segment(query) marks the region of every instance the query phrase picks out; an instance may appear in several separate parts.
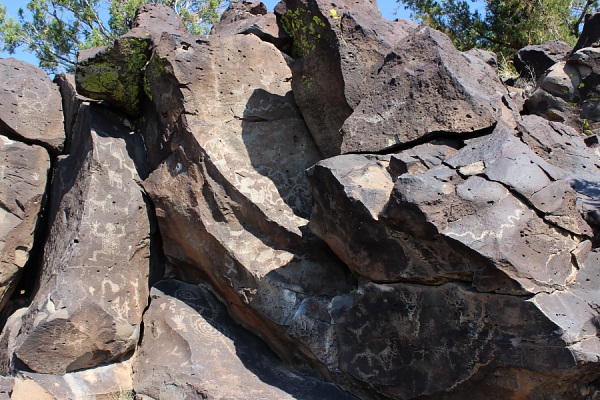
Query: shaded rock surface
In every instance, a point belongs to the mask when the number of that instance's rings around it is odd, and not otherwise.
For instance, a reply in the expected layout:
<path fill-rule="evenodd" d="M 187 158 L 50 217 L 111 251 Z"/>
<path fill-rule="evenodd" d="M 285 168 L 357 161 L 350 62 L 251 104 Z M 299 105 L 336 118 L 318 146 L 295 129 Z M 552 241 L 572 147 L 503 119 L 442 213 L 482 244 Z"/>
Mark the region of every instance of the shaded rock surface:
<path fill-rule="evenodd" d="M 2 82 L 0 96 L 0 134 L 15 140 L 19 140 L 29 144 L 37 144 L 45 147 L 53 153 L 58 153 L 62 150 L 65 137 L 61 99 L 59 91 L 45 72 L 40 69 L 20 60 L 10 59 L 0 59 L 0 74 Z"/>
<path fill-rule="evenodd" d="M 194 282 L 206 276 L 220 296 L 228 298 L 232 316 L 259 335 L 272 338 L 270 343 L 283 358 L 298 358 L 304 350 L 300 345 L 290 348 L 289 337 L 276 333 L 287 326 L 303 298 L 339 292 L 348 288 L 352 281 L 323 245 L 312 238 L 305 228 L 310 214 L 310 189 L 304 170 L 319 159 L 320 155 L 298 112 L 290 92 L 290 71 L 283 57 L 274 46 L 251 35 L 237 35 L 233 37 L 215 37 L 208 43 L 192 44 L 184 50 L 171 51 L 175 37 L 167 38 L 155 50 L 177 80 L 187 82 L 188 89 L 182 92 L 185 121 L 182 131 L 172 133 L 180 145 L 143 183 L 155 205 L 166 254 L 178 270 L 179 277 Z M 222 69 L 250 62 L 254 66 L 236 81 L 231 81 Z M 162 85 L 163 79 L 153 79 L 149 69 L 149 86 Z M 204 73 L 196 76 L 190 74 L 199 66 Z M 159 108 L 162 99 L 153 95 Z"/>
<path fill-rule="evenodd" d="M 251 34 L 255 35 L 264 41 L 272 43 L 278 48 L 283 51 L 291 52 L 292 39 L 289 35 L 277 22 L 276 15 L 272 13 L 268 13 L 265 5 L 261 2 L 251 2 L 243 1 L 241 2 L 231 2 L 228 8 L 222 15 L 220 22 L 212 27 L 211 31 L 211 35 L 222 36 L 228 36 L 236 34 Z"/>
<path fill-rule="evenodd" d="M 234 323 L 229 316 L 225 307 L 206 288 L 174 280 L 163 280 L 151 290 L 151 305 L 145 316 L 145 334 L 137 354 L 139 360 L 134 375 L 136 393 L 156 398 L 249 398 L 272 399 L 355 399 L 332 384 L 323 383 L 288 370 L 263 342 Z M 165 358 L 164 354 L 171 354 L 175 357 Z"/>
<path fill-rule="evenodd" d="M 53 400 L 72 399 L 114 399 L 125 398 L 133 393 L 132 368 L 131 363 L 129 361 L 68 373 L 64 375 L 54 375 L 23 372 L 16 382 L 23 380 L 44 389 L 49 399 Z M 43 399 L 32 393 L 30 388 L 23 388 L 21 395 L 23 399 Z M 13 389 L 12 398 L 15 399 L 15 389 Z"/>
<path fill-rule="evenodd" d="M 0 135 L 0 203 L 0 310 L 3 309 L 17 285 L 23 269 L 29 259 L 34 242 L 34 236 L 44 204 L 47 181 L 50 167 L 50 159 L 47 151 L 42 147 L 14 141 Z"/>
<path fill-rule="evenodd" d="M 567 58 L 573 47 L 564 42 L 556 40 L 552 40 L 541 45 L 531 45 L 519 50 L 515 55 L 513 62 L 514 67 L 521 76 L 529 77 L 531 79 L 536 79 L 540 77 L 553 65 Z"/>

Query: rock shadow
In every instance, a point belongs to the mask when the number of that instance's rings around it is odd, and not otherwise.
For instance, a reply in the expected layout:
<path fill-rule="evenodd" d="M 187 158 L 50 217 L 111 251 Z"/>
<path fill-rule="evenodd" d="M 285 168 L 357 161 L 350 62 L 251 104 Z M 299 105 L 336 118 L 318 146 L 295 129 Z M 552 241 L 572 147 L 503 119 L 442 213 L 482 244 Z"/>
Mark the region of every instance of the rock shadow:
<path fill-rule="evenodd" d="M 158 290 L 167 296 L 172 297 L 190 307 L 185 313 L 197 314 L 194 324 L 199 336 L 207 335 L 206 341 L 199 337 L 199 343 L 209 342 L 208 346 L 222 355 L 234 351 L 240 363 L 239 367 L 244 368 L 264 383 L 287 393 L 296 399 L 303 400 L 338 399 L 356 399 L 355 397 L 341 390 L 333 384 L 323 382 L 311 377 L 301 375 L 287 368 L 283 363 L 268 347 L 265 343 L 253 334 L 235 323 L 229 315 L 225 306 L 205 287 L 186 283 L 171 279 L 159 281 L 152 290 Z M 230 371 L 231 365 L 228 365 L 226 373 L 236 375 L 236 370 Z M 243 378 L 245 371 L 238 371 L 236 378 Z M 251 382 L 247 382 L 249 389 L 254 389 Z M 208 356 L 203 362 L 210 363 Z M 186 370 L 178 367 L 178 372 Z M 220 377 L 225 381 L 227 377 Z M 213 361 L 219 363 L 218 359 Z M 219 377 L 215 381 L 218 383 Z"/>
<path fill-rule="evenodd" d="M 257 172 L 271 180 L 276 188 L 280 197 L 296 216 L 309 219 L 311 210 L 311 189 L 307 179 L 305 171 L 322 158 L 307 127 L 296 105 L 291 90 L 284 96 L 276 95 L 262 89 L 255 89 L 247 103 L 242 117 L 242 139 L 246 148 L 251 164 Z"/>

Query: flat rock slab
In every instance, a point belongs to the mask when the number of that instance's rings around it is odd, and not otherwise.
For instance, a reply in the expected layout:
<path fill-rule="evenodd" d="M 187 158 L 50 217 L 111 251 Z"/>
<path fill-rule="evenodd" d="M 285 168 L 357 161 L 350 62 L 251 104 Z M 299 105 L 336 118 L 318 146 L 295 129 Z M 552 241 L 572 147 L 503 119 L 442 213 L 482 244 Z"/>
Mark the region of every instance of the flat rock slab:
<path fill-rule="evenodd" d="M 44 71 L 28 63 L 14 59 L 0 59 L 0 134 L 29 143 L 39 144 L 55 154 L 62 151 L 65 138 L 61 97 L 58 88 Z"/>
<path fill-rule="evenodd" d="M 28 372 L 23 372 L 19 375 L 26 381 L 33 383 L 44 390 L 52 400 L 73 399 L 129 399 L 133 394 L 132 365 L 130 361 L 117 363 L 81 371 L 68 373 L 64 375 L 56 375 L 40 374 Z M 33 398 L 31 392 L 24 391 L 24 400 Z M 41 398 L 35 396 L 36 400 Z"/>
<path fill-rule="evenodd" d="M 0 310 L 4 307 L 16 285 L 20 276 L 20 272 L 28 260 L 33 245 L 35 232 L 44 203 L 48 173 L 50 168 L 50 159 L 47 151 L 42 147 L 14 141 L 0 135 Z"/>
<path fill-rule="evenodd" d="M 219 398 L 292 399 L 296 398 L 313 399 L 333 398 L 338 399 L 350 399 L 354 397 L 342 391 L 336 386 L 297 374 L 291 371 L 256 337 L 233 322 L 224 307 L 206 288 L 173 280 L 163 280 L 151 289 L 151 304 L 145 316 L 145 333 L 137 355 L 138 362 L 135 367 L 134 382 L 136 393 L 158 399 L 167 398 Z"/>
<path fill-rule="evenodd" d="M 447 36 L 426 26 L 422 26 L 412 32 L 388 55 L 375 80 L 361 102 L 341 128 L 341 153 L 362 152 L 376 152 L 424 138 L 435 134 L 447 137 L 458 134 L 470 133 L 494 126 L 502 113 L 501 99 L 504 90 L 494 70 L 477 57 L 462 53 L 455 49 Z"/>
<path fill-rule="evenodd" d="M 144 150 L 140 136 L 133 135 L 119 123 L 119 117 L 98 106 L 81 107 L 71 155 L 59 159 L 53 185 L 49 235 L 45 247 L 43 268 L 39 289 L 28 310 L 16 323 L 22 327 L 8 346 L 18 359 L 32 371 L 49 374 L 60 374 L 120 360 L 132 350 L 139 337 L 142 312 L 147 305 L 150 230 L 145 200 L 138 183 L 144 175 L 143 162 L 135 152 Z"/>

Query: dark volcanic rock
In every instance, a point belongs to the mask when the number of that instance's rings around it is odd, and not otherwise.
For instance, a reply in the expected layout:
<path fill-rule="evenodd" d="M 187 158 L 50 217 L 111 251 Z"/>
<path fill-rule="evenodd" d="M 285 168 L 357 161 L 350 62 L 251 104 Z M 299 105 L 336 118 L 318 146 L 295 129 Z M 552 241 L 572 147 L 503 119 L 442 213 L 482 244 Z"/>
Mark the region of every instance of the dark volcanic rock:
<path fill-rule="evenodd" d="M 333 3 L 322 0 L 284 0 L 278 4 L 275 10 L 283 27 L 294 37 L 294 49 L 293 54 L 297 59 L 294 64 L 292 85 L 297 103 L 316 142 L 324 158 L 340 154 L 341 138 L 339 131 L 345 121 L 362 100 L 365 93 L 373 82 L 385 57 L 417 24 L 406 21 L 391 22 L 382 17 L 374 0 L 360 2 L 344 0 Z"/>
<path fill-rule="evenodd" d="M 144 186 L 155 205 L 165 252 L 177 270 L 178 276 L 193 283 L 206 277 L 220 297 L 227 299 L 232 316 L 261 337 L 269 339 L 269 343 L 283 358 L 298 359 L 303 351 L 313 358 L 301 343 L 291 344 L 289 337 L 283 334 L 304 298 L 335 293 L 350 288 L 351 280 L 322 244 L 306 232 L 311 205 L 310 189 L 304 170 L 319 160 L 320 155 L 299 114 L 290 92 L 290 71 L 283 56 L 274 46 L 251 35 L 236 35 L 225 37 L 214 37 L 207 43 L 193 43 L 182 52 L 179 39 L 163 37 L 148 68 L 148 80 L 154 104 L 160 110 L 174 105 L 162 102 L 170 98 L 157 95 L 167 82 L 175 83 L 175 88 L 168 88 L 164 93 L 176 93 L 184 82 L 187 89 L 180 93 L 182 109 L 172 110 L 173 116 L 178 115 L 178 130 L 165 130 L 164 152 L 175 147 L 175 151 L 151 173 Z M 253 65 L 242 75 L 234 75 L 242 64 Z"/>
<path fill-rule="evenodd" d="M 450 283 L 436 287 L 432 286 L 405 284 L 379 285 L 370 283 L 360 287 L 355 293 L 333 300 L 329 307 L 340 345 L 340 368 L 362 382 L 369 382 L 373 391 L 384 398 L 405 399 L 445 399 L 458 392 L 457 398 L 506 399 L 519 393 L 528 398 L 552 398 L 545 396 L 554 395 L 558 398 L 574 398 L 579 382 L 568 372 L 579 368 L 583 376 L 586 372 L 593 375 L 595 367 L 585 361 L 580 368 L 572 355 L 578 351 L 566 348 L 553 320 L 539 308 L 547 295 L 539 295 L 528 301 L 521 297 L 479 293 L 464 284 Z M 590 329 L 594 317 L 591 309 L 586 307 L 585 313 L 579 314 Z M 487 389 L 486 395 L 472 396 L 473 387 L 483 392 Z M 561 305 L 552 311 L 565 312 Z M 496 377 L 488 382 L 481 382 L 486 377 Z M 512 379 L 497 378 L 512 375 Z M 498 391 L 505 396 L 493 396 Z M 529 382 L 524 389 L 522 382 Z"/>
<path fill-rule="evenodd" d="M 43 146 L 53 153 L 58 153 L 62 151 L 65 138 L 61 98 L 58 88 L 44 71 L 28 63 L 11 58 L 9 59 L 0 59 L 0 81 L 0 134 L 19 141 Z"/>
<path fill-rule="evenodd" d="M 0 339 L 0 372 L 13 377 L 0 380 L 0 388 L 15 398 L 106 398 L 134 394 L 142 400 L 191 398 L 418 399 L 423 400 L 592 399 L 600 376 L 598 322 L 600 306 L 600 143 L 595 134 L 583 138 L 570 127 L 535 116 L 521 117 L 489 64 L 490 54 L 455 51 L 447 37 L 426 27 L 386 21 L 377 13 L 375 1 L 284 0 L 277 7 L 278 23 L 294 35 L 294 61 L 269 41 L 275 18 L 260 3 L 234 2 L 211 36 L 191 37 L 168 6 L 145 5 L 137 15 L 133 31 L 86 59 L 76 80 L 103 103 L 90 103 L 77 95 L 67 77 L 59 77 L 71 139 L 70 154 L 58 158 L 50 199 L 42 271 L 32 304 L 9 315 Z M 567 62 L 551 68 L 539 85 L 543 94 L 594 115 L 596 52 L 584 47 Z M 16 192 L 30 193 L 5 177 L 1 209 L 14 216 L 29 215 Z M 20 146 L 2 139 L 18 156 L 16 176 L 26 171 Z M 300 113 L 306 117 L 319 149 Z"/>
<path fill-rule="evenodd" d="M 134 377 L 136 392 L 156 399 L 197 398 L 297 399 L 354 399 L 355 397 L 341 391 L 337 386 L 299 375 L 289 370 L 258 338 L 234 323 L 229 316 L 225 307 L 206 288 L 173 280 L 165 280 L 158 283 L 151 291 L 151 305 L 145 316 L 145 335 L 140 345 Z M 166 359 L 165 354 L 173 355 Z"/>
<path fill-rule="evenodd" d="M 20 278 L 22 269 L 28 260 L 33 246 L 34 236 L 45 199 L 46 186 L 50 167 L 50 159 L 47 151 L 42 147 L 13 141 L 0 135 L 0 310 L 3 309 L 15 288 Z"/>
<path fill-rule="evenodd" d="M 433 134 L 444 134 L 448 135 L 474 132 L 494 126 L 502 113 L 502 97 L 504 89 L 493 70 L 477 57 L 468 57 L 454 48 L 447 36 L 426 26 L 422 26 L 415 30 L 388 56 L 369 92 L 342 128 L 342 153 L 371 151 L 375 152 L 424 138 Z"/>
<path fill-rule="evenodd" d="M 141 177 L 145 177 L 143 154 L 135 153 L 143 149 L 140 136 L 131 134 L 119 121 L 119 117 L 97 106 L 87 106 L 80 109 L 72 153 L 58 161 L 53 185 L 49 235 L 45 247 L 43 269 L 39 288 L 29 309 L 15 321 L 11 330 L 16 333 L 6 348 L 14 352 L 16 358 L 31 370 L 42 373 L 57 374 L 93 367 L 122 359 L 133 349 L 139 338 L 142 312 L 146 306 L 148 293 L 147 285 L 149 257 L 149 225 L 146 204 L 138 183 Z"/>
<path fill-rule="evenodd" d="M 151 38 L 143 32 L 136 32 L 120 38 L 112 46 L 80 51 L 78 58 L 76 77 L 77 91 L 83 95 L 98 100 L 105 100 L 128 114 L 135 116 L 141 112 L 141 100 L 143 92 L 142 69 L 148 61 Z"/>
<path fill-rule="evenodd" d="M 133 386 L 131 361 L 127 361 L 83 370 L 60 375 L 52 375 L 20 371 L 20 378 L 15 380 L 17 390 L 21 391 L 22 400 L 28 400 L 32 399 L 41 400 L 80 399 L 128 399 L 127 395 L 132 394 Z M 32 392 L 32 388 L 44 389 L 48 397 L 39 397 Z M 27 382 L 23 388 L 18 388 L 23 382 Z"/>
<path fill-rule="evenodd" d="M 223 14 L 219 23 L 212 26 L 211 35 L 220 36 L 227 36 L 237 34 L 253 34 L 260 38 L 261 40 L 272 43 L 278 48 L 283 51 L 289 52 L 292 45 L 292 39 L 278 23 L 275 14 L 267 12 L 266 8 L 262 2 L 255 2 L 253 3 L 244 1 L 240 2 L 231 2 L 228 8 Z"/>
<path fill-rule="evenodd" d="M 557 40 L 553 40 L 540 45 L 532 45 L 524 47 L 517 52 L 514 57 L 514 66 L 521 76 L 525 76 L 536 80 L 542 76 L 551 66 L 567 58 L 572 49 L 567 43 Z"/>
<path fill-rule="evenodd" d="M 184 35 L 186 32 L 181 20 L 177 14 L 172 8 L 164 4 L 147 4 L 140 6 L 137 10 L 136 15 L 132 25 L 132 32 L 144 32 L 150 35 L 154 41 L 158 41 L 164 31 L 170 34 L 179 34 Z"/>
<path fill-rule="evenodd" d="M 578 41 L 572 51 L 573 53 L 583 48 L 592 47 L 597 47 L 600 41 L 600 13 L 592 13 L 586 15 L 584 21 L 584 25 L 581 33 L 579 37 Z"/>
<path fill-rule="evenodd" d="M 465 53 L 479 58 L 494 69 L 496 71 L 498 71 L 498 64 L 497 55 L 493 52 L 480 49 L 476 48 L 472 48 Z"/>
<path fill-rule="evenodd" d="M 590 229 L 575 207 L 577 195 L 568 182 L 569 172 L 548 163 L 502 127 L 491 136 L 470 140 L 458 152 L 453 142 L 421 145 L 393 156 L 345 155 L 319 162 L 310 172 L 315 202 L 310 228 L 321 237 L 354 272 L 380 284 L 361 284 L 355 294 L 337 296 L 326 306 L 339 341 L 339 368 L 360 381 L 370 383 L 375 391 L 391 398 L 509 398 L 524 389 L 517 382 L 528 382 L 526 397 L 535 398 L 559 394 L 560 398 L 574 398 L 579 389 L 600 372 L 593 360 L 599 349 L 594 326 L 598 297 L 588 284 L 596 279 L 597 258 L 591 257 Z M 431 365 L 463 366 L 441 370 Z M 551 144 L 538 134 L 540 143 Z M 517 342 L 511 338 L 531 337 Z M 508 377 L 496 381 L 493 376 Z M 494 304 L 492 311 L 486 304 Z"/>

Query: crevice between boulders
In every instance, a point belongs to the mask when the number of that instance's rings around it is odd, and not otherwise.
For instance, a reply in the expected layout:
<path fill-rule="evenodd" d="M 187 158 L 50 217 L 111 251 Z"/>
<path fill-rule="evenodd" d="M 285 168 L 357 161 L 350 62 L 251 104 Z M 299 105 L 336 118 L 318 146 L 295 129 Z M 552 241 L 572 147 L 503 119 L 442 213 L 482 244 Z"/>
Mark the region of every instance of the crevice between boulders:
<path fill-rule="evenodd" d="M 45 149 L 49 154 L 51 160 L 55 158 L 60 154 L 56 148 L 43 141 L 32 139 L 27 138 L 20 135 L 8 126 L 5 122 L 0 119 L 0 135 L 4 136 L 10 140 L 17 142 L 23 143 L 27 145 L 36 145 L 41 147 Z"/>
<path fill-rule="evenodd" d="M 343 153 L 346 154 L 371 155 L 389 155 L 412 149 L 412 148 L 439 140 L 447 140 L 464 141 L 490 135 L 496 128 L 497 123 L 487 128 L 467 133 L 451 133 L 444 131 L 439 131 L 428 133 L 413 141 L 398 144 L 379 151 L 353 152 Z"/>
<path fill-rule="evenodd" d="M 51 203 L 51 196 L 53 179 L 57 158 L 49 151 L 50 165 L 47 176 L 45 192 L 41 202 L 40 210 L 35 228 L 33 243 L 29 253 L 29 258 L 23 267 L 19 272 L 17 278 L 18 282 L 8 303 L 0 313 L 0 332 L 2 332 L 9 317 L 18 309 L 29 306 L 39 288 L 41 274 L 43 267 L 44 249 L 49 231 L 49 225 L 50 219 L 49 206 Z"/>

